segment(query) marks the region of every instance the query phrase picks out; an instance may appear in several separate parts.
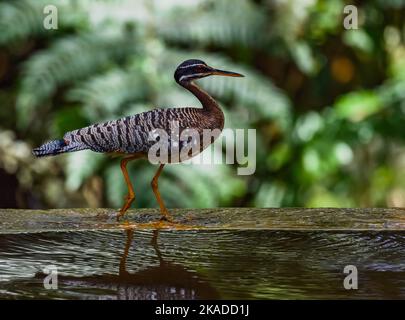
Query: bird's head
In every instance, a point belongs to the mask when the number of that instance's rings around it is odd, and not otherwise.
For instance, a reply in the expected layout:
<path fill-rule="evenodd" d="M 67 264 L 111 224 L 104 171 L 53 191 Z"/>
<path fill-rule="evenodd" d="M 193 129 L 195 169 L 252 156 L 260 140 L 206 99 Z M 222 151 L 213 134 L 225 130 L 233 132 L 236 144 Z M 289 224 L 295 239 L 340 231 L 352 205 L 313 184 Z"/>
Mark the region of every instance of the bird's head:
<path fill-rule="evenodd" d="M 207 65 L 206 63 L 200 60 L 194 59 L 190 59 L 181 63 L 177 68 L 174 75 L 175 80 L 180 84 L 190 82 L 194 80 L 213 75 L 218 75 L 236 77 L 244 77 L 241 74 L 233 72 L 216 69 Z"/>

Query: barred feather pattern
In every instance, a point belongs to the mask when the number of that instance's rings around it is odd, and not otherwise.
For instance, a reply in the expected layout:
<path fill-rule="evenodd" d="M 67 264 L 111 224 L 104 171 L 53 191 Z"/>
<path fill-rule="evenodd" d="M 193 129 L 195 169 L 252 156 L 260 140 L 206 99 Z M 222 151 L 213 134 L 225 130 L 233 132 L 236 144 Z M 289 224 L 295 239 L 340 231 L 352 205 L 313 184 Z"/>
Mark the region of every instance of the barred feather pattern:
<path fill-rule="evenodd" d="M 56 155 L 62 153 L 77 151 L 85 149 L 88 149 L 83 144 L 77 143 L 69 143 L 63 139 L 58 139 L 60 140 L 56 140 L 50 141 L 44 144 L 37 148 L 33 149 L 33 153 L 36 157 L 40 157 Z"/>
<path fill-rule="evenodd" d="M 170 137 L 172 125 L 174 121 L 178 122 L 180 134 L 184 129 L 196 129 L 202 137 L 203 129 L 217 129 L 222 130 L 224 125 L 224 117 L 222 111 L 219 109 L 213 114 L 202 108 L 186 107 L 188 108 L 178 108 L 156 109 L 116 120 L 96 124 L 66 133 L 63 140 L 69 144 L 80 145 L 82 149 L 89 149 L 96 152 L 142 153 L 146 154 L 152 145 L 157 142 L 150 138 L 150 133 L 157 129 L 164 129 Z"/>

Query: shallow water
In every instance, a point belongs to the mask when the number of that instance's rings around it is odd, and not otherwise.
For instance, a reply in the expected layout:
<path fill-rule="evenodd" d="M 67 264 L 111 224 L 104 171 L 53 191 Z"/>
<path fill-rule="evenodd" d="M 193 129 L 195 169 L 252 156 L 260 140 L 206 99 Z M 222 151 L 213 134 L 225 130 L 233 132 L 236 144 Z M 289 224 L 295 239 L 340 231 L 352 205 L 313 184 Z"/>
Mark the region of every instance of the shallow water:
<path fill-rule="evenodd" d="M 392 299 L 405 299 L 405 233 L 401 231 L 320 231 L 224 230 L 144 231 L 112 230 L 100 231 L 76 231 L 0 234 L 0 298 L 107 299 L 162 299 L 241 298 L 288 299 L 316 298 L 361 299 L 365 298 Z M 346 275 L 342 272 L 346 265 L 355 265 L 358 270 L 358 290 L 346 290 L 342 284 Z M 58 289 L 45 289 L 43 283 L 45 277 L 44 268 L 50 265 L 56 265 L 58 273 Z"/>

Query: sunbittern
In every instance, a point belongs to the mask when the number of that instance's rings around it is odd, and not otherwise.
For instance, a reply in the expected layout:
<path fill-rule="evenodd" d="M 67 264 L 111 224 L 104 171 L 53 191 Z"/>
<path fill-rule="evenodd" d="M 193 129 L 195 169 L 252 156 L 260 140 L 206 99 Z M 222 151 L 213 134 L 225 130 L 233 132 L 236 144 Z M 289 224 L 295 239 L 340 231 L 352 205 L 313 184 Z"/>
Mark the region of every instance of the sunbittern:
<path fill-rule="evenodd" d="M 132 160 L 146 157 L 149 151 L 155 142 L 150 139 L 150 134 L 158 129 L 171 133 L 173 122 L 178 124 L 178 130 L 180 134 L 185 130 L 194 129 L 199 135 L 198 139 L 200 147 L 197 153 L 194 152 L 191 156 L 195 156 L 215 140 L 216 136 L 206 145 L 201 145 L 203 130 L 222 130 L 224 125 L 224 115 L 217 102 L 207 93 L 196 85 L 193 81 L 207 76 L 218 75 L 236 77 L 244 77 L 240 74 L 216 69 L 211 67 L 201 60 L 191 59 L 185 61 L 178 66 L 174 75 L 176 82 L 196 96 L 203 108 L 188 107 L 184 108 L 160 108 L 112 121 L 96 124 L 66 133 L 62 139 L 50 141 L 33 150 L 33 154 L 38 157 L 47 156 L 52 156 L 57 154 L 88 149 L 97 152 L 118 154 L 122 156 L 121 169 L 128 188 L 128 194 L 125 199 L 125 203 L 117 215 L 117 219 L 124 215 L 134 200 L 135 194 L 127 170 L 127 163 Z M 158 179 L 165 164 L 161 161 L 159 167 L 151 183 L 153 191 L 159 204 L 163 220 L 171 221 L 171 217 L 162 200 L 158 187 Z M 181 143 L 179 149 L 183 148 L 192 141 L 187 141 L 186 145 Z M 166 163 L 174 162 L 171 157 Z"/>

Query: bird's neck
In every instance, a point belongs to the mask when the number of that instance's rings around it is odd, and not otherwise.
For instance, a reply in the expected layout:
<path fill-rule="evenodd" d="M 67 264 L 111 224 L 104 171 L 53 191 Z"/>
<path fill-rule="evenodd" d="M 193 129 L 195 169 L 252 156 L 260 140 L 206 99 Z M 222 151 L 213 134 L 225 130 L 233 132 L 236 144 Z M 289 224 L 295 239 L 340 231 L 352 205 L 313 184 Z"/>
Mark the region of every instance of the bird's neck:
<path fill-rule="evenodd" d="M 194 94 L 201 103 L 203 107 L 203 110 L 209 113 L 218 113 L 223 114 L 217 102 L 210 95 L 195 84 L 196 83 L 190 82 L 186 82 L 188 83 L 181 84 L 181 85 L 192 93 Z"/>

